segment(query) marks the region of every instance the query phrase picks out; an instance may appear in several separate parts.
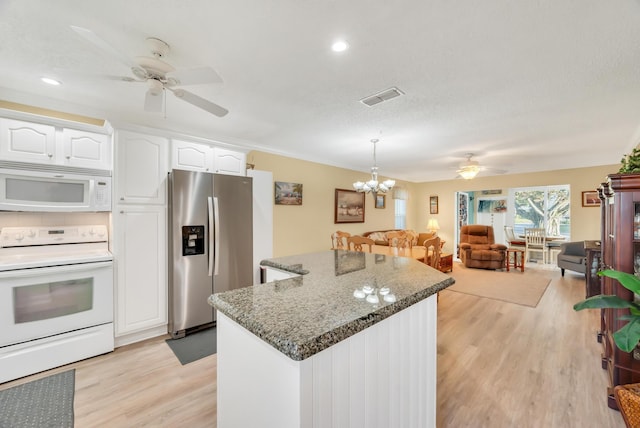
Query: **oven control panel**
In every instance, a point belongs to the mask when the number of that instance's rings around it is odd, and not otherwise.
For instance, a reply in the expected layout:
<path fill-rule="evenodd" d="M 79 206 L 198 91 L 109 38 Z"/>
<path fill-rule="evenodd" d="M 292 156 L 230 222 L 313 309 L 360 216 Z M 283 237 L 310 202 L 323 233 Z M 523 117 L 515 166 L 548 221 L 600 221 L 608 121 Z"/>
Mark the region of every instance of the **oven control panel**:
<path fill-rule="evenodd" d="M 40 226 L 34 227 L 5 227 L 0 230 L 0 247 L 4 248 L 11 247 L 63 244 L 102 242 L 108 242 L 108 233 L 106 225 L 83 225 L 81 226 L 50 226 L 44 227 Z"/>

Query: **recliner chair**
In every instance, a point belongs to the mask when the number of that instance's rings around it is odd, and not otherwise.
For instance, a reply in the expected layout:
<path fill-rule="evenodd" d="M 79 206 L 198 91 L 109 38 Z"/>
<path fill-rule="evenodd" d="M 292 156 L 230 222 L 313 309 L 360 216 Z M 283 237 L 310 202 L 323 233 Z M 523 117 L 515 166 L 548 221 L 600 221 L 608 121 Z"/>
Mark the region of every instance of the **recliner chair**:
<path fill-rule="evenodd" d="M 495 243 L 494 232 L 492 226 L 478 225 L 466 225 L 461 228 L 460 234 L 459 255 L 461 260 L 466 267 L 488 269 L 501 269 L 505 268 L 506 251 L 507 246 Z"/>

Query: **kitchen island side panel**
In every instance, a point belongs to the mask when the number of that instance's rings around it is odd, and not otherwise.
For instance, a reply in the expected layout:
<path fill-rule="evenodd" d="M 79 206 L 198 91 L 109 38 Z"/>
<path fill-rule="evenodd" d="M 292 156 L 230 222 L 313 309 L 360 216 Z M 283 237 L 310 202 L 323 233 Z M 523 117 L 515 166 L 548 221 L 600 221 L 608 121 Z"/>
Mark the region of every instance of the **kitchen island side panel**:
<path fill-rule="evenodd" d="M 433 295 L 350 337 L 302 361 L 294 361 L 224 315 L 218 313 L 218 426 L 222 428 L 241 426 L 315 427 L 347 426 L 357 428 L 435 426 L 436 402 L 436 341 L 437 295 Z"/>

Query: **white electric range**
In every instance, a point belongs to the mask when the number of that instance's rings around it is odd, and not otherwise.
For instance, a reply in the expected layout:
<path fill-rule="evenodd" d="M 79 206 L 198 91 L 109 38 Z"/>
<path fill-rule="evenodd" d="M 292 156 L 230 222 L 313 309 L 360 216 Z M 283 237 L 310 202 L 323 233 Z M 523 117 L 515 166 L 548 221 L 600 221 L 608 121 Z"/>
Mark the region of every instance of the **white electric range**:
<path fill-rule="evenodd" d="M 0 232 L 0 329 L 3 333 L 0 337 L 0 383 L 114 350 L 113 313 L 113 258 L 108 249 L 108 231 L 105 225 L 37 227 L 4 227 Z"/>

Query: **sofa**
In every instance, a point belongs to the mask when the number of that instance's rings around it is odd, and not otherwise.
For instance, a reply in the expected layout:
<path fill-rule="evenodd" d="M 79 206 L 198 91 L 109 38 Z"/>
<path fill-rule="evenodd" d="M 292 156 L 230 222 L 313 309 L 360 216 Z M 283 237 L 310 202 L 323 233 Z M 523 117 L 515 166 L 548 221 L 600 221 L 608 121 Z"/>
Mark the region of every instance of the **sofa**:
<path fill-rule="evenodd" d="M 459 256 L 462 262 L 465 266 L 470 268 L 493 269 L 493 270 L 505 268 L 506 252 L 507 246 L 495 243 L 493 227 L 484 225 L 466 225 L 461 227 L 460 233 Z"/>
<path fill-rule="evenodd" d="M 577 241 L 575 242 L 570 242 L 562 243 L 560 247 L 560 251 L 557 256 L 557 265 L 561 270 L 561 276 L 564 276 L 565 268 L 583 274 L 586 272 L 586 255 L 584 241 Z"/>
<path fill-rule="evenodd" d="M 363 233 L 362 236 L 367 237 L 374 240 L 376 245 L 384 245 L 388 246 L 389 243 L 386 237 L 386 232 L 399 231 L 403 231 L 409 234 L 413 235 L 412 246 L 416 246 L 414 245 L 423 246 L 425 241 L 435 236 L 437 233 L 418 233 L 412 230 L 390 229 L 386 230 L 371 231 Z"/>

